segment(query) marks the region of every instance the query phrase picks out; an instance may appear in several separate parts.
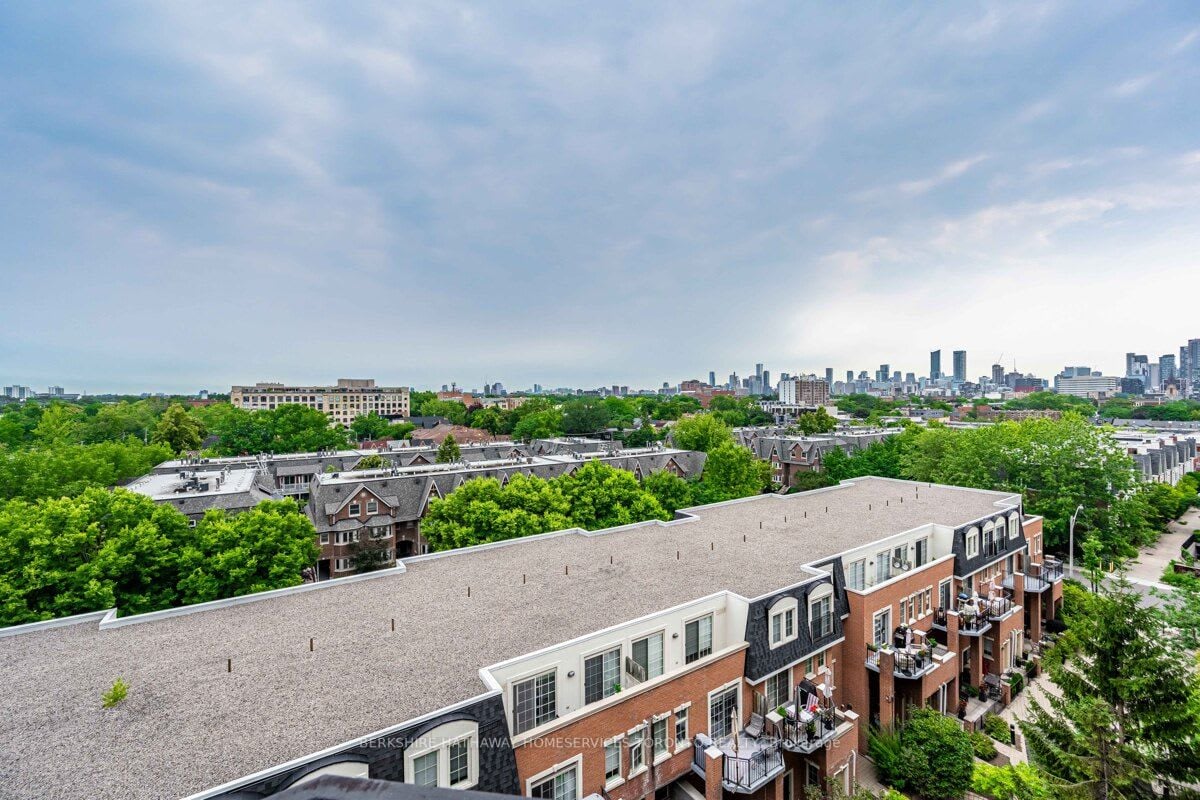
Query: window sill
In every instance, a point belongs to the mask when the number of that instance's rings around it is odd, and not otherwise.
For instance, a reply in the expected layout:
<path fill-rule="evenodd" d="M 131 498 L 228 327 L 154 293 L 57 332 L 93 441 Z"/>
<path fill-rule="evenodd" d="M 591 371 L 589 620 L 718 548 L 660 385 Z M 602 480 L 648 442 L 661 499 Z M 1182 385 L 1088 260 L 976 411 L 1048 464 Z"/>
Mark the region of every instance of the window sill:
<path fill-rule="evenodd" d="M 648 772 L 648 767 L 644 765 L 629 773 L 626 777 L 627 780 L 632 780 L 637 777 L 647 772 Z"/>
<path fill-rule="evenodd" d="M 655 767 L 670 759 L 674 754 L 670 752 L 666 752 L 656 757 L 652 762 Z"/>

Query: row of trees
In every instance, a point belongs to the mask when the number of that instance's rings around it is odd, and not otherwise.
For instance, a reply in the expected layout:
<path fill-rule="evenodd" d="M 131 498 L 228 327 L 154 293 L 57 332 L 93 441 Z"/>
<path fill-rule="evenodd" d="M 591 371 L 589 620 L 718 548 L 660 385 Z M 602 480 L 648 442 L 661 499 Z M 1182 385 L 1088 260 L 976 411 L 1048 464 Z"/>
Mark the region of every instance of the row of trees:
<path fill-rule="evenodd" d="M 1139 483 L 1132 460 L 1105 429 L 1096 426 L 1078 414 L 1066 413 L 1061 420 L 1041 419 L 1001 423 L 977 429 L 957 430 L 934 424 L 924 428 L 914 426 L 852 455 L 835 450 L 825 455 L 823 475 L 812 477 L 813 485 L 829 485 L 848 478 L 871 475 L 1023 493 L 1026 510 L 1045 517 L 1046 545 L 1054 549 L 1066 548 L 1070 515 L 1082 504 L 1077 520 L 1077 539 L 1096 538 L 1104 559 L 1132 558 L 1138 547 L 1154 540 L 1167 520 L 1177 517 L 1197 497 L 1193 488 Z"/>
<path fill-rule="evenodd" d="M 570 474 L 550 479 L 516 474 L 503 486 L 494 478 L 470 480 L 443 499 L 435 499 L 422 523 L 422 533 L 435 551 L 521 537 L 571 527 L 579 527 L 591 530 L 655 519 L 670 520 L 676 510 L 693 505 L 723 501 L 760 493 L 769 482 L 769 468 L 731 440 L 716 444 L 709 452 L 701 479 L 687 481 L 665 471 L 653 472 L 640 483 L 632 473 L 598 461 L 589 461 Z"/>
<path fill-rule="evenodd" d="M 301 569 L 314 563 L 319 553 L 312 524 L 292 500 L 265 501 L 254 509 L 235 515 L 212 510 L 193 528 L 179 511 L 129 491 L 89 488 L 76 497 L 7 501 L 0 505 L 0 625 L 11 625 L 115 607 L 123 614 L 133 614 L 295 585 L 301 581 Z"/>
<path fill-rule="evenodd" d="M 1116 397 L 1107 401 L 1100 406 L 1099 415 L 1105 418 L 1134 419 L 1143 419 L 1161 421 L 1200 421 L 1200 401 L 1192 400 L 1179 400 L 1158 405 L 1135 405 L 1133 398 Z"/>

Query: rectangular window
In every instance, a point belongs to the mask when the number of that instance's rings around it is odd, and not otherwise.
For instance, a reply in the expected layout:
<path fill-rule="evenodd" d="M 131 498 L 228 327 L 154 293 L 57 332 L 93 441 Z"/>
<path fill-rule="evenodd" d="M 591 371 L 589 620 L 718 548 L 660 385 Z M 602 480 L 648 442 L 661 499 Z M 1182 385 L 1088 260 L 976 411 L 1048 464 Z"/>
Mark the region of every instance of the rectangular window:
<path fill-rule="evenodd" d="M 939 607 L 945 610 L 949 609 L 951 605 L 951 580 L 944 580 L 939 585 Z"/>
<path fill-rule="evenodd" d="M 556 673 L 552 671 L 513 685 L 514 733 L 518 734 L 550 721 L 556 718 Z"/>
<path fill-rule="evenodd" d="M 577 768 L 573 766 L 532 786 L 530 796 L 542 800 L 576 800 L 577 794 Z"/>
<path fill-rule="evenodd" d="M 928 539 L 921 539 L 916 542 L 915 553 L 915 567 L 921 567 L 926 563 L 928 556 Z"/>
<path fill-rule="evenodd" d="M 712 654 L 712 626 L 713 620 L 711 615 L 687 623 L 685 627 L 685 663 L 691 663 Z"/>
<path fill-rule="evenodd" d="M 968 534 L 966 541 L 966 554 L 969 559 L 978 555 L 978 536 L 975 534 Z"/>
<path fill-rule="evenodd" d="M 664 663 L 664 639 L 662 633 L 657 633 L 650 636 L 634 641 L 632 645 L 632 659 L 641 666 L 647 680 L 663 675 Z"/>
<path fill-rule="evenodd" d="M 713 696 L 710 701 L 710 707 L 709 734 L 715 741 L 728 736 L 734 732 L 735 718 L 738 711 L 738 700 L 739 686 L 732 686 Z"/>
<path fill-rule="evenodd" d="M 348 512 L 350 516 L 359 516 L 360 512 L 360 504 L 356 502 L 351 504 L 350 502 Z"/>
<path fill-rule="evenodd" d="M 584 674 L 585 704 L 598 701 L 615 693 L 620 681 L 621 649 L 618 647 L 610 651 L 587 658 L 584 663 Z"/>
<path fill-rule="evenodd" d="M 632 775 L 640 770 L 645 765 L 644 750 L 645 727 L 638 729 L 629 735 L 630 770 L 629 774 Z"/>
<path fill-rule="evenodd" d="M 352 567 L 351 558 L 337 558 L 334 563 L 334 572 L 340 572 L 349 571 Z"/>
<path fill-rule="evenodd" d="M 888 551 L 882 551 L 876 555 L 876 583 L 881 583 L 891 578 L 890 555 Z"/>
<path fill-rule="evenodd" d="M 449 784 L 453 787 L 469 780 L 469 758 L 471 739 L 464 739 L 453 743 L 449 747 Z"/>
<path fill-rule="evenodd" d="M 652 758 L 656 761 L 661 757 L 670 752 L 668 740 L 668 717 L 665 716 L 660 719 L 654 720 L 651 725 L 652 745 Z"/>
<path fill-rule="evenodd" d="M 378 506 L 376 500 L 369 500 L 366 504 L 366 510 L 368 514 L 375 514 L 378 510 Z"/>
<path fill-rule="evenodd" d="M 766 700 L 766 707 L 768 711 L 774 710 L 780 706 L 788 702 L 790 686 L 788 669 L 767 678 L 764 684 L 764 693 Z"/>
<path fill-rule="evenodd" d="M 676 711 L 675 718 L 675 738 L 677 748 L 682 745 L 686 744 L 689 739 L 688 726 L 688 708 L 683 708 Z"/>
<path fill-rule="evenodd" d="M 846 575 L 846 586 L 851 589 L 861 590 L 865 588 L 865 575 L 866 563 L 865 559 L 860 559 L 851 563 L 848 568 Z"/>
<path fill-rule="evenodd" d="M 320 535 L 320 543 L 323 545 L 327 545 L 329 542 L 329 536 L 328 532 L 322 532 Z"/>
<path fill-rule="evenodd" d="M 771 620 L 771 638 L 772 644 L 777 644 L 791 639 L 795 637 L 795 609 L 791 608 L 787 608 L 772 615 Z"/>
<path fill-rule="evenodd" d="M 876 646 L 882 646 L 888 643 L 891 630 L 891 623 L 890 608 L 875 613 L 873 621 L 873 641 Z"/>
<path fill-rule="evenodd" d="M 606 783 L 611 782 L 621 776 L 621 740 L 615 740 L 605 745 L 605 777 Z"/>
<path fill-rule="evenodd" d="M 827 596 L 814 601 L 810 607 L 810 619 L 812 623 L 812 635 L 815 640 L 829 635 L 833 633 L 832 616 L 832 596 Z"/>
<path fill-rule="evenodd" d="M 436 787 L 438 783 L 438 757 L 439 751 L 435 751 L 416 757 L 413 761 L 413 784 L 420 786 Z"/>

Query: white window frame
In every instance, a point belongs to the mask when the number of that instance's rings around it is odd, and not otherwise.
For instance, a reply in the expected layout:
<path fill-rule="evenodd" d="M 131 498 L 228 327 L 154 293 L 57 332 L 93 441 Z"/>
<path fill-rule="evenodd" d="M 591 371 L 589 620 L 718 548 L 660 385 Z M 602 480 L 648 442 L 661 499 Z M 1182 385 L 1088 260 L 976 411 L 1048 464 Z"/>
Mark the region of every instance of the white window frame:
<path fill-rule="evenodd" d="M 779 600 L 771 606 L 768 615 L 768 633 L 770 646 L 773 650 L 798 638 L 798 600 L 794 597 L 786 597 Z M 787 630 L 790 623 L 790 632 Z"/>
<path fill-rule="evenodd" d="M 610 790 L 619 786 L 625 782 L 624 773 L 624 734 L 620 734 L 604 742 L 605 768 L 605 788 Z M 609 748 L 616 747 L 617 763 L 615 776 L 610 777 L 608 764 Z"/>
<path fill-rule="evenodd" d="M 575 771 L 575 800 L 581 800 L 582 794 L 582 753 L 568 760 L 557 764 L 542 772 L 528 778 L 525 782 L 525 797 L 533 797 L 533 788 L 548 781 L 556 778 L 561 774 L 571 771 Z"/>
<path fill-rule="evenodd" d="M 767 711 L 773 711 L 780 706 L 788 703 L 791 686 L 790 671 L 790 667 L 770 675 L 763 680 L 763 693 L 766 703 Z M 783 677 L 783 698 L 773 698 L 770 695 L 770 689 L 781 676 Z"/>
<path fill-rule="evenodd" d="M 879 647 L 882 647 L 890 644 L 892 623 L 891 616 L 892 608 L 889 606 L 875 612 L 872 616 L 872 627 L 873 643 Z M 883 641 L 881 642 L 875 638 L 877 631 L 880 630 L 878 622 L 879 618 L 887 616 L 887 624 L 883 626 Z"/>
<path fill-rule="evenodd" d="M 339 557 L 334 560 L 334 572 L 345 572 L 353 570 L 352 559 L 348 557 Z"/>
<path fill-rule="evenodd" d="M 847 588 L 861 591 L 866 588 L 866 557 L 851 562 L 848 566 L 846 572 L 846 584 Z M 850 580 L 856 566 L 859 570 L 859 581 L 854 581 Z"/>
<path fill-rule="evenodd" d="M 628 731 L 629 771 L 626 778 L 631 779 L 648 770 L 645 758 L 645 739 L 649 725 L 642 724 Z"/>
<path fill-rule="evenodd" d="M 378 513 L 378 504 L 375 499 L 371 499 L 366 502 L 366 514 L 374 514 Z"/>
<path fill-rule="evenodd" d="M 677 753 L 691 746 L 690 727 L 690 702 L 675 709 L 674 714 L 675 714 L 673 727 Z M 681 724 L 682 722 L 683 738 L 679 737 Z"/>
<path fill-rule="evenodd" d="M 707 703 L 709 730 L 709 734 L 712 738 L 716 738 L 712 729 L 712 716 L 713 702 L 714 698 L 727 692 L 731 689 L 737 689 L 735 696 L 734 702 L 738 712 L 738 728 L 740 729 L 742 713 L 742 705 L 743 701 L 741 687 L 741 680 L 739 679 L 730 682 L 709 692 L 707 696 Z M 737 729 L 732 732 L 737 734 Z"/>
<path fill-rule="evenodd" d="M 404 755 L 405 783 L 415 784 L 415 759 L 437 753 L 437 787 L 467 789 L 477 785 L 479 778 L 479 741 L 478 724 L 472 721 L 461 720 L 443 724 L 417 738 L 417 746 L 410 746 Z M 467 742 L 467 778 L 456 783 L 450 783 L 451 760 L 450 755 L 452 746 Z"/>
<path fill-rule="evenodd" d="M 512 680 L 509 684 L 508 694 L 511 699 L 510 727 L 516 736 L 558 719 L 558 707 L 561 699 L 560 694 L 561 688 L 558 684 L 557 677 L 557 668 L 551 667 L 523 677 Z M 534 682 L 534 717 L 533 724 L 528 727 L 518 731 L 516 693 L 518 685 Z M 540 722 L 537 721 L 537 704 L 536 695 L 537 681 L 548 675 L 553 675 L 554 703 L 550 717 Z"/>
<path fill-rule="evenodd" d="M 353 501 L 348 504 L 348 515 L 354 517 L 359 516 L 361 511 L 361 505 L 358 501 Z"/>
<path fill-rule="evenodd" d="M 828 614 L 831 615 L 830 635 L 833 631 L 832 616 L 834 612 L 834 594 L 832 584 L 827 583 L 813 590 L 808 599 L 808 619 L 811 637 L 813 625 L 819 616 L 824 616 L 815 610 L 819 605 L 828 602 Z"/>
<path fill-rule="evenodd" d="M 965 538 L 965 550 L 967 558 L 973 558 L 979 555 L 979 528 L 973 527 L 967 531 Z"/>
<path fill-rule="evenodd" d="M 630 642 L 630 658 L 637 662 L 634 657 L 635 647 L 639 642 L 647 641 L 647 659 L 646 670 L 647 680 L 651 680 L 666 673 L 665 643 L 666 641 L 665 630 L 660 630 L 643 635 L 639 635 Z M 658 641 L 658 652 L 659 670 L 657 674 L 652 674 L 650 667 L 654 660 L 649 642 L 657 637 Z"/>
<path fill-rule="evenodd" d="M 623 647 L 618 644 L 614 646 L 607 646 L 597 651 L 586 654 L 581 661 L 580 673 L 583 677 L 582 684 L 582 705 L 589 705 L 607 698 L 618 692 L 615 686 L 620 685 L 623 675 Z M 600 659 L 601 681 L 601 696 L 589 700 L 587 696 L 587 680 L 588 662 L 594 659 Z M 616 665 L 615 680 L 611 682 L 605 681 L 604 674 L 605 658 L 614 652 L 616 653 Z"/>
<path fill-rule="evenodd" d="M 648 726 L 653 763 L 655 767 L 670 758 L 673 754 L 672 744 L 674 739 L 673 727 L 670 712 L 654 716 Z M 654 736 L 654 726 L 662 724 L 662 750 L 657 747 L 658 740 Z"/>
<path fill-rule="evenodd" d="M 683 626 L 684 636 L 684 658 L 685 664 L 696 663 L 710 656 L 714 651 L 716 634 L 715 627 L 715 615 L 710 612 L 685 621 Z M 687 627 L 693 623 L 697 624 L 697 656 L 689 661 L 687 649 Z M 704 652 L 705 648 L 701 647 L 700 623 L 706 619 L 708 620 L 709 630 L 709 641 L 707 652 Z"/>

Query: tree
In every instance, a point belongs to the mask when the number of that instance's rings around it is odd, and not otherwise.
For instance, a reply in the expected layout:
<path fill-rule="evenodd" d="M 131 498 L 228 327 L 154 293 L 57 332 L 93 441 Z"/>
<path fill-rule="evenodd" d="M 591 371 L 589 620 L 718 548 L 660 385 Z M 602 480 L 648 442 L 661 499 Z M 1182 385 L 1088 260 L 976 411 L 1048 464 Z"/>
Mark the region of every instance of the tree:
<path fill-rule="evenodd" d="M 456 425 L 467 425 L 467 410 L 464 404 L 460 401 L 431 399 L 423 402 L 418 409 L 418 413 L 423 416 L 441 417 Z"/>
<path fill-rule="evenodd" d="M 271 451 L 281 453 L 307 452 L 344 447 L 347 442 L 345 429 L 331 426 L 328 416 L 318 410 L 298 404 L 285 404 L 272 411 L 254 413 L 268 414 L 267 423 Z"/>
<path fill-rule="evenodd" d="M 511 431 L 514 439 L 527 442 L 534 439 L 551 438 L 558 436 L 563 432 L 562 423 L 562 413 L 555 409 L 548 409 L 523 416 Z"/>
<path fill-rule="evenodd" d="M 836 429 L 837 423 L 836 419 L 828 414 L 824 407 L 819 407 L 815 412 L 804 412 L 797 417 L 796 425 L 804 435 L 811 436 L 816 434 L 830 432 Z"/>
<path fill-rule="evenodd" d="M 1056 786 L 1042 771 L 1027 763 L 1017 763 L 1000 766 L 977 762 L 974 766 L 971 786 L 972 792 L 998 800 L 1054 800 Z"/>
<path fill-rule="evenodd" d="M 33 433 L 36 440 L 42 445 L 60 445 L 82 443 L 84 429 L 81 408 L 60 403 L 52 403 L 43 413 Z"/>
<path fill-rule="evenodd" d="M 589 460 L 573 472 L 556 479 L 560 490 L 569 503 L 571 520 L 574 525 L 590 530 L 619 526 L 651 519 L 670 520 L 671 514 L 665 511 L 653 494 L 645 490 L 632 473 L 595 460 Z"/>
<path fill-rule="evenodd" d="M 486 430 L 494 435 L 500 434 L 504 426 L 504 421 L 500 412 L 495 407 L 485 407 L 476 410 L 471 414 L 470 421 L 470 426 L 473 428 Z"/>
<path fill-rule="evenodd" d="M 659 441 L 658 433 L 652 425 L 644 423 L 641 427 L 628 431 L 623 435 L 622 442 L 626 447 L 634 448 L 639 447 L 644 447 L 653 443 Z"/>
<path fill-rule="evenodd" d="M 155 465 L 173 457 L 171 449 L 163 444 L 145 444 L 140 440 L 131 438 L 122 442 L 108 442 L 91 445 L 57 445 L 10 451 L 0 448 L 0 500 L 19 498 L 30 500 L 78 495 L 91 487 L 109 487 L 145 473 Z"/>
<path fill-rule="evenodd" d="M 1057 780 L 1086 789 L 1089 796 L 1102 800 L 1140 792 L 1155 779 L 1191 782 L 1200 776 L 1200 682 L 1190 656 L 1157 608 L 1142 606 L 1142 597 L 1127 582 L 1122 581 L 1083 605 L 1073 604 L 1068 628 L 1044 659 L 1059 695 L 1047 697 L 1048 707 L 1032 700 L 1033 718 L 1021 723 L 1031 760 Z"/>
<path fill-rule="evenodd" d="M 607 428 L 610 418 L 609 408 L 601 401 L 595 398 L 585 398 L 569 401 L 562 406 L 563 417 L 562 422 L 564 433 L 577 435 L 601 432 Z"/>
<path fill-rule="evenodd" d="M 253 509 L 232 516 L 216 509 L 208 511 L 196 527 L 193 542 L 180 553 L 179 600 L 185 604 L 195 603 L 271 590 L 301 584 L 302 570 L 316 562 L 320 554 L 313 525 L 295 501 L 287 499 L 261 502 Z"/>
<path fill-rule="evenodd" d="M 168 407 L 155 426 L 152 441 L 168 445 L 176 453 L 198 449 L 201 442 L 202 427 L 181 405 L 175 404 Z"/>
<path fill-rule="evenodd" d="M 389 434 L 390 423 L 376 412 L 372 411 L 365 415 L 359 415 L 351 423 L 349 427 L 354 439 L 357 441 L 382 439 Z"/>
<path fill-rule="evenodd" d="M 761 493 L 770 483 L 771 468 L 769 464 L 758 460 L 749 450 L 730 441 L 721 444 L 708 453 L 701 480 L 695 487 L 696 500 L 705 503 L 720 502 Z"/>
<path fill-rule="evenodd" d="M 974 754 L 969 735 L 956 720 L 928 708 L 913 710 L 899 731 L 873 730 L 869 736 L 870 749 L 883 780 L 898 790 L 915 792 L 931 800 L 946 800 L 963 797 L 971 785 L 974 762 Z"/>
<path fill-rule="evenodd" d="M 437 449 L 436 463 L 451 463 L 460 461 L 462 457 L 460 448 L 452 434 L 447 434 Z"/>
<path fill-rule="evenodd" d="M 733 444 L 732 430 L 713 414 L 698 414 L 678 421 L 671 429 L 671 437 L 676 447 L 686 450 L 709 452 L 726 443 Z"/>
<path fill-rule="evenodd" d="M 641 484 L 645 490 L 656 498 L 659 503 L 668 513 L 674 514 L 678 509 L 692 505 L 692 491 L 688 482 L 676 475 L 663 470 L 650 473 Z"/>

